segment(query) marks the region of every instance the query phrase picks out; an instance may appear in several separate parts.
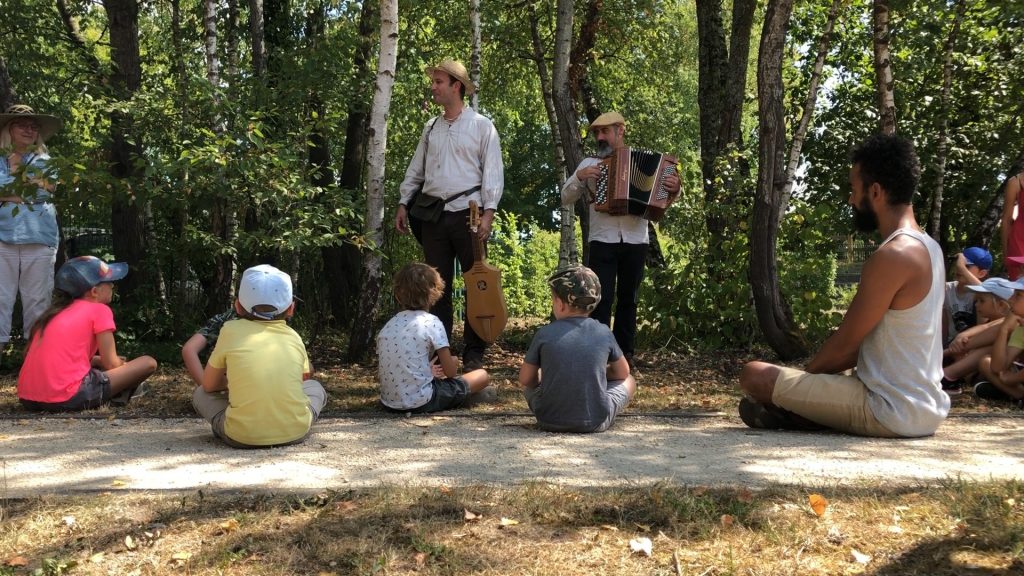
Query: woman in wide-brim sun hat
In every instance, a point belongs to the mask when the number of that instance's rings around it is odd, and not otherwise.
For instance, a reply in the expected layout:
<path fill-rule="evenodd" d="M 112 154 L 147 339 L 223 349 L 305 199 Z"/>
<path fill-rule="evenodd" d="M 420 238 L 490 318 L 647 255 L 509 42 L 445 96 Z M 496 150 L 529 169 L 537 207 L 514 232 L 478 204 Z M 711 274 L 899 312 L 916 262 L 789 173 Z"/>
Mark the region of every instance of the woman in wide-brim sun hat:
<path fill-rule="evenodd" d="M 59 238 L 55 207 L 50 200 L 56 184 L 56 177 L 49 168 L 49 155 L 44 141 L 59 130 L 62 124 L 59 118 L 45 114 L 38 114 L 30 107 L 20 104 L 9 107 L 0 117 L 0 351 L 9 342 L 14 304 L 20 292 L 22 303 L 23 334 L 27 337 L 34 322 L 48 307 L 53 289 L 54 266 Z"/>

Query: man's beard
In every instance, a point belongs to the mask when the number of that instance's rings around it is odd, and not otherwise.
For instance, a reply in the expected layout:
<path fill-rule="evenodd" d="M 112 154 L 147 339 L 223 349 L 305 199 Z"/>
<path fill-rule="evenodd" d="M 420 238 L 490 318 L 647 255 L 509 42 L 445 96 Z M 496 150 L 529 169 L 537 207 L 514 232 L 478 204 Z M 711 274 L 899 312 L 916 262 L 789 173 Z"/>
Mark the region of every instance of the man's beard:
<path fill-rule="evenodd" d="M 856 230 L 862 232 L 872 232 L 878 229 L 878 219 L 876 213 L 865 199 L 861 202 L 860 206 L 853 206 L 853 223 Z"/>
<path fill-rule="evenodd" d="M 599 158 L 607 158 L 613 153 L 614 149 L 608 142 L 604 141 L 598 141 L 597 145 L 596 156 Z"/>

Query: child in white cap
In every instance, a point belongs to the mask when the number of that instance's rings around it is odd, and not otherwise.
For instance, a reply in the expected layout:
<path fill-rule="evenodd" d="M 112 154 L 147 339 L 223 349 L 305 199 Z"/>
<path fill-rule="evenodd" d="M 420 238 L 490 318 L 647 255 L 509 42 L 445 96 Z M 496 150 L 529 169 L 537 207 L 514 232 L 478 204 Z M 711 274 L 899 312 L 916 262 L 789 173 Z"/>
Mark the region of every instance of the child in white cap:
<path fill-rule="evenodd" d="M 225 323 L 203 374 L 202 383 L 193 393 L 193 406 L 212 426 L 214 434 L 230 446 L 238 448 L 264 447 L 299 443 L 305 439 L 326 403 L 326 392 L 320 383 L 310 378 L 312 370 L 302 339 L 285 321 L 293 315 L 295 307 L 290 277 L 271 265 L 260 265 L 247 269 L 243 274 L 235 306 L 239 318 Z"/>

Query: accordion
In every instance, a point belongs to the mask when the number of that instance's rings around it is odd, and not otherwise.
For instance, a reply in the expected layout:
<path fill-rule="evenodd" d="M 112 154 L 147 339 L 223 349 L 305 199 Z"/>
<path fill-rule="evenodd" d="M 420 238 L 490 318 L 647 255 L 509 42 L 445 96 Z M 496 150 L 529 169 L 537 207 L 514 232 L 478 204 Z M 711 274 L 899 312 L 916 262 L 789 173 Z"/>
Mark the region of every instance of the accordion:
<path fill-rule="evenodd" d="M 667 208 L 676 200 L 678 193 L 670 194 L 664 187 L 664 177 L 677 172 L 678 159 L 674 156 L 641 149 L 623 147 L 617 149 L 599 165 L 600 174 L 596 179 L 593 201 L 595 210 L 613 215 L 636 215 L 651 221 L 658 221 L 664 214 Z"/>

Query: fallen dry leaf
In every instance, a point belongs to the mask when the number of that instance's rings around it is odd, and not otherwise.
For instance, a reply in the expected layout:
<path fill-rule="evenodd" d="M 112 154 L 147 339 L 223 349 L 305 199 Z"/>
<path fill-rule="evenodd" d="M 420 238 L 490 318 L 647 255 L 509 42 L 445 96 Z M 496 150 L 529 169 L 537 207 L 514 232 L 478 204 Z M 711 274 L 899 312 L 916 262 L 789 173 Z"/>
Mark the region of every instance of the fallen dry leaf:
<path fill-rule="evenodd" d="M 649 525 L 645 525 L 637 523 L 634 523 L 638 530 L 642 532 L 649 532 L 651 531 L 651 527 Z"/>
<path fill-rule="evenodd" d="M 126 535 L 124 541 L 125 547 L 129 550 L 134 550 L 137 546 L 135 541 L 131 535 Z"/>
<path fill-rule="evenodd" d="M 727 514 L 723 514 L 720 518 L 720 523 L 723 528 L 728 528 L 732 527 L 735 521 L 734 516 Z"/>
<path fill-rule="evenodd" d="M 640 537 L 629 541 L 630 548 L 634 553 L 643 554 L 648 557 L 652 556 L 653 550 L 653 545 L 651 539 L 644 537 Z"/>
<path fill-rule="evenodd" d="M 740 502 L 749 503 L 753 502 L 754 497 L 752 492 L 746 488 L 741 488 L 737 493 L 737 498 Z"/>
<path fill-rule="evenodd" d="M 98 564 L 101 563 L 105 560 L 105 552 L 99 552 L 94 554 L 89 557 L 89 562 Z"/>
<path fill-rule="evenodd" d="M 501 517 L 499 523 L 499 527 L 506 527 L 518 525 L 520 521 L 504 517 Z"/>
<path fill-rule="evenodd" d="M 1009 498 L 1004 501 L 1009 507 L 1013 507 L 1017 504 L 1014 498 Z"/>
<path fill-rule="evenodd" d="M 464 520 L 467 522 L 474 522 L 479 520 L 483 516 L 474 513 L 468 510 L 469 509 L 464 509 Z"/>
<path fill-rule="evenodd" d="M 12 567 L 23 567 L 27 565 L 29 561 L 25 557 L 21 556 L 15 556 L 5 560 L 4 565 Z"/>
<path fill-rule="evenodd" d="M 810 494 L 808 498 L 810 506 L 818 517 L 823 517 L 828 506 L 828 500 L 819 494 Z"/>
<path fill-rule="evenodd" d="M 187 562 L 194 555 L 190 552 L 183 551 L 181 552 L 177 552 L 173 554 L 171 558 L 176 561 L 183 562 Z"/>
<path fill-rule="evenodd" d="M 239 528 L 239 524 L 238 520 L 234 518 L 231 518 L 227 520 L 218 524 L 219 529 L 224 533 L 229 533 L 234 531 Z"/>
<path fill-rule="evenodd" d="M 605 524 L 600 526 L 600 529 L 608 531 L 618 531 L 618 528 L 615 526 Z"/>

